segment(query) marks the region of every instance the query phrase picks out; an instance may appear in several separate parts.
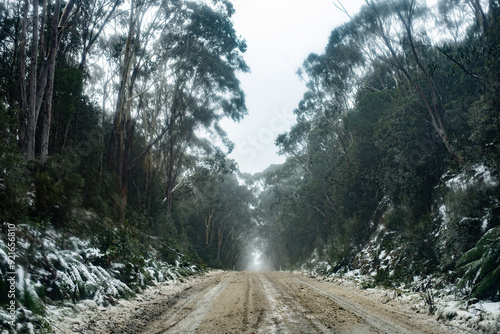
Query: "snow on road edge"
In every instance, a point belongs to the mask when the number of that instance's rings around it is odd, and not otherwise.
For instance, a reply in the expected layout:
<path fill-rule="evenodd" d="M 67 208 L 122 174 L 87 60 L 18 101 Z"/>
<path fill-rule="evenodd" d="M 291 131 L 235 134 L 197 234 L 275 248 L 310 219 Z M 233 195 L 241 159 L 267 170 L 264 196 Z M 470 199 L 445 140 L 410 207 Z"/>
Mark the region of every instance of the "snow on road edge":
<path fill-rule="evenodd" d="M 436 320 L 460 329 L 488 334 L 500 333 L 500 302 L 473 300 L 468 304 L 455 295 L 453 286 L 443 289 L 428 289 L 433 299 L 435 310 L 431 316 Z M 300 271 L 301 274 L 324 281 L 333 283 L 342 286 L 364 290 L 368 294 L 372 295 L 380 300 L 384 304 L 392 301 L 400 304 L 420 314 L 429 314 L 429 306 L 425 299 L 424 292 L 416 292 L 415 286 L 422 286 L 425 280 L 417 276 L 413 283 L 408 287 L 389 288 L 380 286 L 372 287 L 373 281 L 372 277 L 365 275 L 361 275 L 358 270 L 353 270 L 342 274 L 333 274 L 325 276 L 309 271 Z"/>

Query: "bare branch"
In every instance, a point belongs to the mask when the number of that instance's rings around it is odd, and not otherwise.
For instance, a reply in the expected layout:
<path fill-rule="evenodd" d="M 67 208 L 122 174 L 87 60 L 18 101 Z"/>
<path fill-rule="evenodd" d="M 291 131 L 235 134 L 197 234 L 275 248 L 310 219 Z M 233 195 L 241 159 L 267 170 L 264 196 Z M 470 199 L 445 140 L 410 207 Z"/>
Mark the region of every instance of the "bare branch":
<path fill-rule="evenodd" d="M 353 19 L 351 15 L 348 12 L 340 0 L 334 0 L 333 3 L 335 7 L 348 16 L 351 20 Z"/>
<path fill-rule="evenodd" d="M 460 62 L 454 58 L 449 54 L 442 48 L 441 47 L 437 47 L 435 48 L 439 51 L 451 61 L 458 66 L 468 75 L 472 77 L 481 81 L 482 83 L 488 85 L 486 86 L 491 86 L 491 82 L 484 78 L 479 76 L 468 69 Z"/>

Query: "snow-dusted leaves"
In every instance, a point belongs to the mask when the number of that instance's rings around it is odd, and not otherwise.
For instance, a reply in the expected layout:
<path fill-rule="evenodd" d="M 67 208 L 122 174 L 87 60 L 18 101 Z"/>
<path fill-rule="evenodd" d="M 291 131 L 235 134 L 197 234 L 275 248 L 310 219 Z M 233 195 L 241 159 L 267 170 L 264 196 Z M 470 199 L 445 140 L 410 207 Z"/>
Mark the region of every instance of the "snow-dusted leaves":
<path fill-rule="evenodd" d="M 465 269 L 465 273 L 459 284 L 460 287 L 470 289 L 470 296 L 482 298 L 500 298 L 500 226 L 496 226 L 485 233 L 481 239 L 477 242 L 476 246 L 465 253 L 460 259 L 459 264 Z"/>

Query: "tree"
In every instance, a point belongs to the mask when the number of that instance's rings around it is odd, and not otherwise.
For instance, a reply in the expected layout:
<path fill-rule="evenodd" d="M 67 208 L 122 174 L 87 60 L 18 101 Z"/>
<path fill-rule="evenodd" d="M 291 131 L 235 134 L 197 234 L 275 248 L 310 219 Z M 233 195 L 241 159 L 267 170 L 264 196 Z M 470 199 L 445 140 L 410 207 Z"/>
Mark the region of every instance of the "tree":
<path fill-rule="evenodd" d="M 229 265 L 234 265 L 238 257 L 238 249 L 241 249 L 243 240 L 252 233 L 252 211 L 250 207 L 254 200 L 254 194 L 244 185 L 240 185 L 231 166 L 226 165 L 225 159 L 214 157 L 218 160 L 207 161 L 206 167 L 198 168 L 192 179 L 193 200 L 196 205 L 196 210 L 203 233 L 203 249 L 213 253 L 214 260 Z"/>
<path fill-rule="evenodd" d="M 369 10 L 364 13 L 364 24 L 367 30 L 375 33 L 380 39 L 385 48 L 380 55 L 381 59 L 392 65 L 396 69 L 402 73 L 416 92 L 425 107 L 429 121 L 445 145 L 450 155 L 455 158 L 460 159 L 449 138 L 443 118 L 445 112 L 442 99 L 431 73 L 422 60 L 422 50 L 428 49 L 430 44 L 428 40 L 417 41 L 415 30 L 415 21 L 424 16 L 427 10 L 426 8 L 417 6 L 417 2 L 413 0 L 403 0 L 396 2 L 383 2 L 367 1 Z M 401 32 L 400 36 L 391 34 L 393 31 Z"/>
<path fill-rule="evenodd" d="M 28 80 L 29 94 L 21 93 L 21 100 L 20 104 L 26 111 L 21 112 L 20 145 L 26 160 L 30 160 L 35 159 L 36 129 L 41 108 L 45 101 L 41 140 L 40 166 L 44 166 L 47 160 L 51 118 L 52 118 L 52 109 L 53 87 L 56 59 L 61 39 L 68 23 L 73 13 L 76 1 L 70 0 L 66 5 L 61 14 L 61 0 L 55 0 L 53 18 L 52 22 L 49 47 L 46 51 L 43 37 L 44 29 L 44 18 L 42 20 L 40 29 L 39 26 L 39 10 L 38 1 L 33 1 L 33 27 L 29 77 Z M 26 0 L 24 8 L 23 21 L 22 44 L 21 49 L 25 50 L 26 34 L 26 23 L 28 18 L 29 2 Z M 45 17 L 47 6 L 44 6 L 42 17 Z M 22 51 L 21 63 L 25 63 L 24 53 Z M 21 76 L 25 76 L 24 69 L 24 65 L 21 68 Z M 40 70 L 38 71 L 37 65 L 40 60 L 41 66 Z M 39 29 L 43 32 L 39 41 Z M 26 116 L 27 121 L 23 120 Z"/>
<path fill-rule="evenodd" d="M 190 151 L 205 150 L 211 146 L 194 134 L 200 127 L 221 138 L 223 142 L 227 142 L 224 132 L 217 123 L 224 117 L 229 117 L 236 121 L 241 119 L 246 113 L 244 94 L 235 73 L 239 71 L 247 71 L 248 68 L 241 55 L 246 49 L 245 43 L 236 36 L 230 18 L 233 12 L 232 6 L 213 8 L 206 4 L 187 2 L 184 6 L 163 9 L 166 18 L 172 10 L 175 14 L 169 21 L 169 29 L 162 30 L 159 39 L 155 42 L 153 60 L 149 70 L 156 80 L 151 90 L 147 81 L 143 82 L 143 90 L 138 99 L 143 115 L 140 129 L 146 138 L 145 149 L 129 166 L 132 167 L 143 158 L 148 170 L 155 166 L 161 166 L 166 180 L 166 204 L 169 212 L 172 207 L 172 193 L 176 187 L 182 166 L 191 161 Z"/>
<path fill-rule="evenodd" d="M 124 0 L 97 0 L 93 1 L 89 0 L 83 0 L 81 6 L 81 14 L 80 19 L 82 43 L 81 56 L 78 67 L 81 72 L 83 72 L 87 63 L 87 58 L 89 53 L 96 43 L 101 35 L 104 29 L 111 21 L 114 17 L 118 7 Z"/>

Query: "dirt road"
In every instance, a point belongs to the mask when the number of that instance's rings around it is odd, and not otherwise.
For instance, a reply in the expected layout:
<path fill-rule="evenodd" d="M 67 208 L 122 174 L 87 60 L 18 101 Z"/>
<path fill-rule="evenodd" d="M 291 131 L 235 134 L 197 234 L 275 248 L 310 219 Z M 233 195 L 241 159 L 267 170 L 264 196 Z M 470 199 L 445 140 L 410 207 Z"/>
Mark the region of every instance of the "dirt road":
<path fill-rule="evenodd" d="M 141 333 L 145 334 L 174 333 L 463 333 L 456 329 L 447 327 L 427 316 L 421 315 L 395 304 L 382 302 L 359 291 L 295 274 L 280 272 L 218 272 L 195 280 L 184 289 L 173 294 L 164 294 L 153 296 L 124 308 L 98 314 L 83 326 L 79 327 L 77 331 L 81 333 Z"/>

